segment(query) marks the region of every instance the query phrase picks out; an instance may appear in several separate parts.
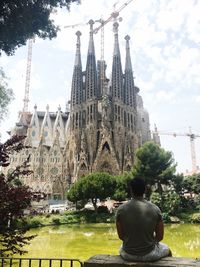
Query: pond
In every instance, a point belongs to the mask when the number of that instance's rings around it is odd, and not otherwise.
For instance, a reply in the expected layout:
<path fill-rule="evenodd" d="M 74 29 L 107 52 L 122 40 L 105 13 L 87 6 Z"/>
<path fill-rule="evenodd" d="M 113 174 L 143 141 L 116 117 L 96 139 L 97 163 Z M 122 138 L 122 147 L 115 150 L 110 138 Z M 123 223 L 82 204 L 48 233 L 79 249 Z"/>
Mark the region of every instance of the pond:
<path fill-rule="evenodd" d="M 37 234 L 38 236 L 32 240 L 30 245 L 26 248 L 29 252 L 23 257 L 38 257 L 77 258 L 83 261 L 96 254 L 113 254 L 117 255 L 121 242 L 118 238 L 114 224 L 85 224 L 80 225 L 63 225 L 55 227 L 44 227 L 30 230 L 30 234 Z M 182 224 L 165 225 L 165 237 L 163 241 L 168 244 L 172 251 L 174 256 L 191 257 L 200 257 L 200 225 Z"/>

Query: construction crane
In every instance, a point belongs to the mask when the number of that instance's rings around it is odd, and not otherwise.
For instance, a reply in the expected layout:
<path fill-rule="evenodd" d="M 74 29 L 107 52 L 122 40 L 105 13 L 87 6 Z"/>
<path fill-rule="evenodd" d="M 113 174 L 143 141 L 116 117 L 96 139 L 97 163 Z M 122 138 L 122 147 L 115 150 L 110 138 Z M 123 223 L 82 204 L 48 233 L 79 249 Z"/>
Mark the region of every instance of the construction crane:
<path fill-rule="evenodd" d="M 30 121 L 31 115 L 31 114 L 28 110 L 29 96 L 30 82 L 31 70 L 32 52 L 32 48 L 34 40 L 35 39 L 29 39 L 28 42 L 27 63 L 26 68 L 25 85 L 25 90 L 23 102 L 24 102 L 22 111 L 19 112 L 19 121 L 18 126 L 27 126 Z"/>
<path fill-rule="evenodd" d="M 199 137 L 200 137 L 200 135 L 192 133 L 191 127 L 189 127 L 189 132 L 187 133 L 182 133 L 170 132 L 158 131 L 156 126 L 155 124 L 154 131 L 152 131 L 153 134 L 158 136 L 159 135 L 170 135 L 174 137 L 180 136 L 184 136 L 189 137 L 190 143 L 191 154 L 192 168 L 192 172 L 195 173 L 197 172 L 196 154 L 195 145 L 195 139 Z"/>
<path fill-rule="evenodd" d="M 105 20 L 102 20 L 101 25 L 93 30 L 94 33 L 96 33 L 104 26 L 113 19 L 116 20 L 119 15 L 119 14 L 124 8 L 128 6 L 128 4 L 129 4 L 134 0 L 130 0 L 126 2 L 121 6 L 117 9 L 113 11 L 109 17 Z M 114 4 L 114 8 L 116 5 L 117 4 Z"/>
<path fill-rule="evenodd" d="M 104 76 L 105 74 L 104 54 L 104 26 L 109 22 L 113 20 L 114 20 L 115 23 L 117 20 L 117 19 L 121 22 L 122 18 L 118 18 L 119 17 L 119 13 L 133 1 L 134 0 L 128 0 L 117 9 L 116 10 L 116 6 L 119 1 L 118 1 L 113 5 L 114 9 L 114 10 L 107 19 L 103 20 L 102 18 L 94 21 L 95 23 L 98 22 L 101 24 L 93 30 L 93 34 L 97 34 L 101 28 L 101 57 L 100 55 L 101 63 L 101 74 L 100 78 L 101 84 L 101 90 L 103 91 L 104 84 L 105 78 Z M 77 24 L 64 26 L 64 28 L 69 28 L 69 27 L 73 28 L 79 26 L 87 25 L 89 23 L 79 23 Z"/>
<path fill-rule="evenodd" d="M 29 39 L 28 42 L 28 46 L 27 63 L 26 73 L 25 82 L 25 92 L 23 101 L 24 101 L 23 109 L 23 113 L 29 112 L 28 111 L 29 95 L 30 83 L 31 69 L 32 53 L 33 39 Z"/>
<path fill-rule="evenodd" d="M 117 9 L 116 8 L 116 4 L 120 1 L 117 1 L 114 5 L 114 10 L 107 19 L 103 20 L 104 19 L 97 20 L 97 22 L 100 22 L 100 26 L 96 27 L 93 31 L 94 34 L 97 34 L 100 29 L 101 29 L 101 65 L 101 74 L 100 78 L 101 84 L 101 91 L 103 92 L 104 85 L 105 79 L 104 74 L 105 76 L 105 72 L 104 55 L 104 26 L 109 22 L 113 20 L 114 20 L 115 23 L 117 20 L 118 19 L 120 22 L 122 19 L 123 18 L 118 18 L 119 16 L 119 13 L 134 0 L 130 0 L 128 1 L 127 1 Z"/>

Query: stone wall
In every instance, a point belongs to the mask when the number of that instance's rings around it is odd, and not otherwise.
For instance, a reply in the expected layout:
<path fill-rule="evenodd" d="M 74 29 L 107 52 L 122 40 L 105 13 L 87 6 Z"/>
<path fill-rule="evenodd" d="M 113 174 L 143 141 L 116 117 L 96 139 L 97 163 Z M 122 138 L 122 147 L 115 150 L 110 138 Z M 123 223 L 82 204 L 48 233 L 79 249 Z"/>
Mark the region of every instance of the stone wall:
<path fill-rule="evenodd" d="M 84 267 L 138 267 L 136 266 L 145 267 L 150 267 L 148 266 L 155 267 L 200 267 L 200 258 L 198 259 L 191 258 L 171 257 L 167 257 L 155 262 L 128 262 L 123 260 L 120 256 L 116 255 L 96 255 L 84 262 Z"/>

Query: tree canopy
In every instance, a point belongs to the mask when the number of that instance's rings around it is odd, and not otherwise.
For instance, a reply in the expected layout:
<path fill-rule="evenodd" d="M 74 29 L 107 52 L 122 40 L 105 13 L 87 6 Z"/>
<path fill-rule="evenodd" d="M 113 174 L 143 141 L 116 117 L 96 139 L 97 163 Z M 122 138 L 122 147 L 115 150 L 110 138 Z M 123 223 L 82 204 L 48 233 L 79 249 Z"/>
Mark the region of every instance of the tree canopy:
<path fill-rule="evenodd" d="M 7 79 L 1 67 L 0 70 L 0 121 L 2 120 L 5 115 L 6 115 L 8 111 L 7 106 L 8 108 L 8 105 L 13 98 L 13 92 L 10 88 L 9 90 L 6 80 Z"/>
<path fill-rule="evenodd" d="M 79 179 L 71 188 L 67 196 L 70 201 L 74 202 L 82 200 L 91 200 L 96 211 L 97 207 L 97 201 L 98 199 L 102 200 L 112 196 L 114 193 L 115 189 L 116 181 L 113 176 L 107 173 L 92 173 L 86 176 Z"/>
<path fill-rule="evenodd" d="M 115 191 L 113 196 L 113 200 L 114 199 L 118 201 L 126 200 L 126 199 L 131 197 L 130 189 L 129 186 L 130 182 L 133 177 L 132 177 L 131 173 L 126 172 L 122 174 L 124 175 L 120 175 L 115 177 L 116 181 L 116 186 Z"/>
<path fill-rule="evenodd" d="M 168 151 L 166 151 L 153 142 L 147 142 L 140 148 L 138 150 L 136 154 L 136 160 L 133 169 L 133 176 L 136 177 L 140 177 L 146 180 L 147 184 L 152 185 L 156 185 L 157 187 L 158 192 L 162 195 L 163 190 L 162 186 L 163 184 L 167 185 L 172 178 L 176 170 L 176 165 L 173 158 L 172 153 Z"/>
<path fill-rule="evenodd" d="M 186 191 L 190 193 L 199 194 L 200 194 L 200 173 L 196 173 L 198 174 L 194 174 L 190 176 L 186 176 L 183 181 L 183 186 L 185 190 Z"/>
<path fill-rule="evenodd" d="M 0 23 L 0 55 L 4 51 L 8 55 L 13 54 L 16 48 L 26 44 L 27 39 L 33 38 L 35 36 L 42 38 L 47 38 L 51 39 L 55 37 L 59 28 L 50 17 L 51 14 L 56 11 L 56 8 L 61 7 L 59 8 L 66 7 L 68 10 L 70 5 L 73 1 L 78 3 L 81 1 L 79 0 L 19 0 L 21 1 L 16 0 L 0 0 L 0 12 L 1 16 Z"/>

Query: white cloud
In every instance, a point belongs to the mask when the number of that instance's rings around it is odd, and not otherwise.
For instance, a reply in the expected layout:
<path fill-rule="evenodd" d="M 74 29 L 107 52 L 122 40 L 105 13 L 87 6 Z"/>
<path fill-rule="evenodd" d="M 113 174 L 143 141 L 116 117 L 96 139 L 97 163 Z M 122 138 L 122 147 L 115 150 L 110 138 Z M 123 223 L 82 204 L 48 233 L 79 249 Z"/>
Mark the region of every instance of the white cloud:
<path fill-rule="evenodd" d="M 196 95 L 195 101 L 198 103 L 200 103 L 200 95 L 198 95 L 197 97 Z"/>
<path fill-rule="evenodd" d="M 51 97 L 46 97 L 45 102 L 41 99 L 37 104 L 37 109 L 40 110 L 44 110 L 42 111 L 46 110 L 47 105 L 49 106 L 49 110 L 54 112 L 57 111 L 59 106 L 61 106 L 61 110 L 64 111 L 65 111 L 66 101 L 63 97 L 60 96 L 54 99 L 50 98 Z"/>
<path fill-rule="evenodd" d="M 155 100 L 158 102 L 167 102 L 171 101 L 169 102 L 173 101 L 174 103 L 176 95 L 174 92 L 170 91 L 161 90 L 157 92 L 155 96 Z"/>

